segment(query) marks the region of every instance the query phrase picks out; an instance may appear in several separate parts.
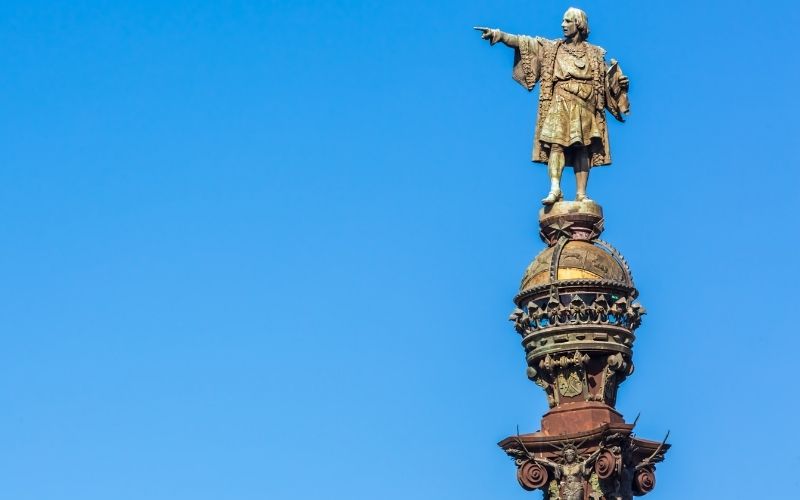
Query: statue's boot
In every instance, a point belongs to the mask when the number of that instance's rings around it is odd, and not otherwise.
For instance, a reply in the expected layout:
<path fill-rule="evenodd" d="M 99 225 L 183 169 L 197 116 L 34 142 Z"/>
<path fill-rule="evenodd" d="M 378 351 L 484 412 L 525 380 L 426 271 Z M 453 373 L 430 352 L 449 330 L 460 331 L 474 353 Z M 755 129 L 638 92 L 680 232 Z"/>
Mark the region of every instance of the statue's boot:
<path fill-rule="evenodd" d="M 549 194 L 541 200 L 542 204 L 547 205 L 551 205 L 563 199 L 563 195 L 560 189 L 551 190 Z"/>
<path fill-rule="evenodd" d="M 581 193 L 582 192 L 577 192 L 576 195 L 575 201 L 580 202 L 593 202 L 593 200 L 588 197 L 585 192 Z"/>

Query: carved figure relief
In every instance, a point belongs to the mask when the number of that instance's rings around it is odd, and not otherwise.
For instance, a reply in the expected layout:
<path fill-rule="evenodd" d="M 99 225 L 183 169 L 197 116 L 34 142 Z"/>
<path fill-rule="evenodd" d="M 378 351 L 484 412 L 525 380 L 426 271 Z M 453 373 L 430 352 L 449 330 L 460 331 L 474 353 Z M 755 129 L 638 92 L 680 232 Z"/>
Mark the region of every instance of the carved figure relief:
<path fill-rule="evenodd" d="M 561 463 L 557 463 L 545 458 L 533 458 L 534 461 L 552 470 L 555 478 L 558 482 L 558 487 L 559 497 L 563 500 L 585 500 L 584 496 L 586 491 L 587 481 L 592 471 L 592 465 L 601 452 L 600 448 L 584 460 L 579 459 L 577 450 L 572 446 L 568 445 L 563 449 Z"/>

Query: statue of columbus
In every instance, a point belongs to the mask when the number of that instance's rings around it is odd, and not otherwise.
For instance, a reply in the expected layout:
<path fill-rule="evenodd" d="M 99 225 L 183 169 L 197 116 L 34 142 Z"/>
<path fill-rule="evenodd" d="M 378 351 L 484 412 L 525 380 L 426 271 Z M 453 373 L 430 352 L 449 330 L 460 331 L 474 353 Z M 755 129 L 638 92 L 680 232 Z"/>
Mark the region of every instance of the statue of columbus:
<path fill-rule="evenodd" d="M 587 43 L 589 28 L 586 12 L 576 8 L 569 8 L 565 13 L 561 24 L 564 38 L 556 40 L 512 34 L 484 27 L 475 27 L 492 45 L 501 42 L 515 51 L 513 78 L 530 91 L 538 81 L 541 85 L 538 112 L 532 158 L 534 162 L 547 164 L 551 185 L 549 193 L 541 202 L 548 206 L 562 199 L 561 182 L 562 169 L 571 165 L 576 175 L 576 201 L 590 201 L 586 191 L 590 167 L 609 165 L 611 160 L 605 109 L 621 122 L 629 110 L 627 93 L 630 82 L 614 60 L 608 65 L 605 60 L 605 52 L 601 47 Z"/>

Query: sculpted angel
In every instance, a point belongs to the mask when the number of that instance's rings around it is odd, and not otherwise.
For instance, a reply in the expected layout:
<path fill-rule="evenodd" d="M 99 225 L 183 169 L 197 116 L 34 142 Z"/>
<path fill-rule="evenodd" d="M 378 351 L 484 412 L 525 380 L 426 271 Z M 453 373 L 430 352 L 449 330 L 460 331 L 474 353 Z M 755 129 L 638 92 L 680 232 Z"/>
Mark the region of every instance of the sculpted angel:
<path fill-rule="evenodd" d="M 549 193 L 542 201 L 546 206 L 562 200 L 561 177 L 564 166 L 572 166 L 576 176 L 576 201 L 590 201 L 586 192 L 590 167 L 611 164 L 611 159 L 605 110 L 609 111 L 618 121 L 624 121 L 623 116 L 629 112 L 627 93 L 630 81 L 621 72 L 617 63 L 612 58 L 610 66 L 605 60 L 605 52 L 601 47 L 587 43 L 589 28 L 586 12 L 576 8 L 569 8 L 565 13 L 561 24 L 564 38 L 557 40 L 509 34 L 496 29 L 476 27 L 492 45 L 500 42 L 515 50 L 513 78 L 530 91 L 540 82 L 540 94 L 532 161 L 547 164 L 551 184 Z"/>
<path fill-rule="evenodd" d="M 600 454 L 600 448 L 583 461 L 578 461 L 576 449 L 570 447 L 565 449 L 563 453 L 564 463 L 560 464 L 544 458 L 534 458 L 533 460 L 551 469 L 560 485 L 563 500 L 584 500 L 585 479 L 591 474 L 592 466 L 594 462 Z"/>

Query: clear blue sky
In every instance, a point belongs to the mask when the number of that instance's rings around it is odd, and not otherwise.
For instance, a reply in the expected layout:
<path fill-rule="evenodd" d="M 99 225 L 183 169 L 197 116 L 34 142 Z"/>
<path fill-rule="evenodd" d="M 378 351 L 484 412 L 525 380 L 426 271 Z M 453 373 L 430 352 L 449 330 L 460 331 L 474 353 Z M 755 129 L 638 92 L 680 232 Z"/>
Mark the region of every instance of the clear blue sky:
<path fill-rule="evenodd" d="M 542 391 L 527 380 L 520 340 L 506 320 L 522 271 L 542 246 L 536 235 L 536 209 L 547 183 L 544 168 L 528 163 L 537 97 L 511 81 L 511 51 L 484 43 L 470 27 L 480 23 L 514 32 L 556 37 L 567 2 L 483 1 L 50 2 L 5 0 L 0 6 L 0 318 L 0 498 L 9 500 L 488 499 L 539 498 L 516 485 L 513 465 L 494 444 L 519 428 L 534 432 L 546 407 Z M 627 124 L 611 126 L 614 166 L 593 172 L 589 192 L 606 208 L 607 238 L 626 254 L 648 311 L 635 348 L 636 374 L 622 386 L 618 407 L 630 420 L 641 410 L 640 435 L 658 440 L 670 428 L 674 447 L 659 471 L 653 499 L 785 498 L 800 487 L 796 387 L 798 196 L 798 62 L 795 47 L 800 10 L 795 2 L 586 1 L 594 42 L 605 47 L 631 77 L 632 114 Z"/>

